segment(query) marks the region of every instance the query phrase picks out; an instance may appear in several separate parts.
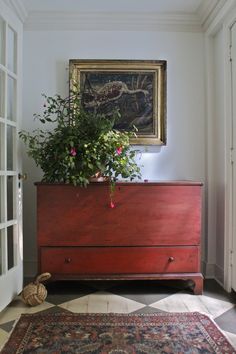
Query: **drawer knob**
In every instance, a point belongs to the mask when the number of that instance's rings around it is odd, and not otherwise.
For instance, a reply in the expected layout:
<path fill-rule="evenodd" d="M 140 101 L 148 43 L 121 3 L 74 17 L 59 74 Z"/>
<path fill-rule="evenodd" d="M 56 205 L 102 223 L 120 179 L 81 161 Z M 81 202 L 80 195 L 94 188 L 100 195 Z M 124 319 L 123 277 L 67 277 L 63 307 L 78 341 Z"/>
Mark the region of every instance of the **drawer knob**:
<path fill-rule="evenodd" d="M 169 257 L 168 261 L 171 262 L 173 262 L 175 260 L 174 257 L 170 256 L 172 257 Z"/>
<path fill-rule="evenodd" d="M 71 262 L 71 258 L 67 257 L 69 258 L 65 258 L 65 263 L 70 263 Z"/>

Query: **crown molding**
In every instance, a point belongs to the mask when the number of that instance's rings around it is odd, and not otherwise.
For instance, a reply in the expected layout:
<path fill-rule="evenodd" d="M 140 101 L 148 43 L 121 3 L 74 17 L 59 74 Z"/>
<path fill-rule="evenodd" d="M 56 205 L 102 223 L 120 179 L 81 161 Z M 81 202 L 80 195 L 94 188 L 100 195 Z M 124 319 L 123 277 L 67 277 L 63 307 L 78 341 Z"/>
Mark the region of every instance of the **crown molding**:
<path fill-rule="evenodd" d="M 23 0 L 2 0 L 10 8 L 11 8 L 24 25 L 24 29 L 30 31 L 41 30 L 74 30 L 91 31 L 95 30 L 108 31 L 159 31 L 208 32 L 206 33 L 217 31 L 223 20 L 236 5 L 236 0 L 203 0 L 195 13 L 156 13 L 146 12 L 142 13 L 134 12 L 130 13 L 124 12 L 71 12 L 37 11 L 28 13 Z"/>
<path fill-rule="evenodd" d="M 95 30 L 108 31 L 177 31 L 198 32 L 202 31 L 200 19 L 196 14 L 174 13 L 165 14 L 155 13 L 132 13 L 118 12 L 114 13 L 106 12 L 84 12 L 80 13 L 66 12 L 54 12 L 30 12 L 24 24 L 24 30 L 28 31 L 41 30 L 65 30 L 74 30 L 91 31 Z"/>
<path fill-rule="evenodd" d="M 24 23 L 28 15 L 28 13 L 26 9 L 22 0 L 4 0 L 5 4 L 12 9 L 17 16 L 20 20 L 23 24 Z"/>
<path fill-rule="evenodd" d="M 218 4 L 219 0 L 203 0 L 200 5 L 198 9 L 197 8 L 197 13 L 201 21 L 202 26 L 204 26 L 204 24 L 207 20 L 212 12 L 216 6 Z"/>
<path fill-rule="evenodd" d="M 216 4 L 213 7 L 202 23 L 203 30 L 207 33 L 212 35 L 217 32 L 217 31 L 221 26 L 223 22 L 226 17 L 232 10 L 232 9 L 236 7 L 236 0 L 217 0 Z"/>

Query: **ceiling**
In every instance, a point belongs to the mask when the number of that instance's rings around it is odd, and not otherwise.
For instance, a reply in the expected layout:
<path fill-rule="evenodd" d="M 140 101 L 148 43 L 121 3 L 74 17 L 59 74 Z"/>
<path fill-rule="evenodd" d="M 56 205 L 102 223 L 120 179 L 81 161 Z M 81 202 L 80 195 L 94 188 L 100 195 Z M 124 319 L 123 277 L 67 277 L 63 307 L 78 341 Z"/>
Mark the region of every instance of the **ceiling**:
<path fill-rule="evenodd" d="M 24 5 L 27 11 L 27 12 L 38 11 L 77 11 L 86 12 L 90 11 L 95 12 L 111 12 L 115 11 L 120 12 L 150 12 L 171 13 L 177 12 L 184 13 L 196 13 L 202 3 L 211 2 L 215 2 L 215 0 L 153 0 L 23 0 Z"/>
<path fill-rule="evenodd" d="M 182 31 L 189 31 L 200 32 L 206 29 L 217 14 L 221 9 L 230 0 L 3 0 L 9 6 L 11 6 L 23 23 L 25 30 L 123 30 L 148 30 L 155 31 L 159 30 Z"/>

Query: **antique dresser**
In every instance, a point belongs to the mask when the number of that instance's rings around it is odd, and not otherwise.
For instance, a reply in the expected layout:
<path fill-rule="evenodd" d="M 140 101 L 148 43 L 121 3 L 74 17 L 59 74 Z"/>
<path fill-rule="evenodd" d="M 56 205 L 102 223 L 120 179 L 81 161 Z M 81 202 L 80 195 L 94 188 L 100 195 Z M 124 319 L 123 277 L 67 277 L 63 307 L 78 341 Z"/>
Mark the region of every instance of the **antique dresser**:
<path fill-rule="evenodd" d="M 87 188 L 77 187 L 71 185 L 36 183 L 37 189 L 37 235 L 39 272 L 50 272 L 53 279 L 175 279 L 192 280 L 194 294 L 201 294 L 203 279 L 200 269 L 201 253 L 200 243 L 201 237 L 201 226 L 202 184 L 194 182 L 180 182 L 160 182 L 117 183 L 114 196 L 114 208 L 110 207 L 109 185 L 103 182 L 91 183 Z"/>

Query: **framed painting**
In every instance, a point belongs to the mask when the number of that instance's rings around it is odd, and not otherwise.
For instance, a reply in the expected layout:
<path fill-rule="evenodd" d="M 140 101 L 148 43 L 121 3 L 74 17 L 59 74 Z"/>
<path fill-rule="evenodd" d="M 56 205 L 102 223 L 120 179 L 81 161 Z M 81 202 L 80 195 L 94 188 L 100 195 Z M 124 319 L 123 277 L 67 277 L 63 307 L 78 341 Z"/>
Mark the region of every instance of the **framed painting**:
<path fill-rule="evenodd" d="M 84 109 L 108 115 L 116 109 L 120 114 L 120 118 L 115 124 L 114 128 L 118 130 L 124 130 L 129 131 L 137 128 L 137 138 L 131 141 L 132 144 L 145 145 L 166 145 L 166 61 L 154 60 L 82 60 L 72 59 L 70 62 L 70 81 L 71 89 L 75 84 L 81 95 L 81 103 Z"/>

